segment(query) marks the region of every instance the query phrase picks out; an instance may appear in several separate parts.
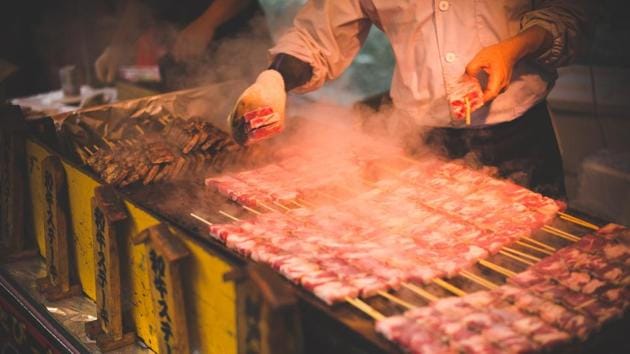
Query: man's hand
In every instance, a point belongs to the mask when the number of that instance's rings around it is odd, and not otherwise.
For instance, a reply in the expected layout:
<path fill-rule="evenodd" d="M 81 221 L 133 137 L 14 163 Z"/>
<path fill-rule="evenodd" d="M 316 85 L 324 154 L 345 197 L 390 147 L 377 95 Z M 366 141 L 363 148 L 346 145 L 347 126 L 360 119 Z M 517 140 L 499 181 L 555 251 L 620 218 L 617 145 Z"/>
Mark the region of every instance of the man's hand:
<path fill-rule="evenodd" d="M 280 73 L 275 70 L 266 70 L 259 75 L 255 83 L 246 89 L 238 99 L 234 109 L 228 117 L 228 123 L 232 137 L 239 145 L 248 145 L 270 137 L 280 132 L 284 129 L 286 98 L 285 86 L 284 81 Z"/>
<path fill-rule="evenodd" d="M 551 45 L 551 35 L 545 30 L 540 27 L 535 26 L 526 30 L 511 38 L 488 47 L 483 48 L 471 61 L 466 68 L 466 73 L 472 77 L 477 77 L 482 70 L 488 74 L 488 78 L 487 85 L 484 91 L 484 102 L 490 101 L 497 97 L 510 83 L 514 66 L 521 59 L 526 56 L 540 51 Z"/>
<path fill-rule="evenodd" d="M 108 46 L 96 61 L 95 64 L 95 70 L 97 78 L 101 81 L 105 83 L 112 83 L 116 77 L 118 68 L 123 59 L 124 51 L 123 47 L 117 46 Z"/>
<path fill-rule="evenodd" d="M 199 18 L 191 23 L 177 35 L 172 51 L 172 53 L 176 61 L 183 62 L 194 60 L 200 58 L 213 38 L 214 34 L 214 27 L 202 18 Z"/>

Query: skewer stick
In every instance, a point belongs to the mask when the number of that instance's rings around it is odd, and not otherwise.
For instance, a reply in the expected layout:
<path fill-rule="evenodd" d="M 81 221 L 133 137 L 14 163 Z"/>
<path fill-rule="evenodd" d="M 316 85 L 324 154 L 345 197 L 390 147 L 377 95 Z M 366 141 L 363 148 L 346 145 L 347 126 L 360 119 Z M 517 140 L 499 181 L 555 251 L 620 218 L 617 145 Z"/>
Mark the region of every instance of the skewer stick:
<path fill-rule="evenodd" d="M 273 212 L 277 211 L 266 204 L 259 201 L 256 201 L 257 204 L 272 212 Z"/>
<path fill-rule="evenodd" d="M 102 137 L 103 142 L 111 149 L 114 147 L 114 144 L 106 138 L 104 137 Z"/>
<path fill-rule="evenodd" d="M 498 287 L 498 285 L 486 279 L 476 275 L 476 274 L 467 271 L 463 271 L 459 273 L 461 276 L 482 286 L 490 290 L 494 289 Z"/>
<path fill-rule="evenodd" d="M 193 213 L 190 213 L 190 217 L 191 216 L 196 219 L 204 223 L 209 226 L 211 226 L 214 224 L 197 215 Z"/>
<path fill-rule="evenodd" d="M 350 304 L 375 320 L 380 320 L 385 318 L 385 316 L 360 299 L 358 298 L 353 299 L 348 297 L 348 298 L 344 299 Z"/>
<path fill-rule="evenodd" d="M 134 125 L 134 128 L 142 135 L 146 134 L 145 133 L 143 129 L 139 126 L 138 125 Z"/>
<path fill-rule="evenodd" d="M 296 200 L 289 201 L 293 204 L 298 207 L 303 208 L 310 207 L 314 207 L 314 205 L 310 203 L 300 199 L 299 202 Z"/>
<path fill-rule="evenodd" d="M 274 201 L 272 203 L 277 206 L 285 210 L 286 211 L 290 211 L 290 208 L 287 207 L 278 202 Z"/>
<path fill-rule="evenodd" d="M 531 245 L 527 243 L 520 241 L 516 241 L 515 243 L 524 247 L 525 247 L 529 248 L 538 252 L 540 252 L 546 255 L 551 255 L 554 253 L 550 251 L 536 246 Z"/>
<path fill-rule="evenodd" d="M 519 256 L 524 258 L 529 259 L 535 262 L 538 262 L 542 259 L 534 256 L 521 251 L 519 251 L 510 247 L 503 247 L 503 250 L 505 250 Z"/>
<path fill-rule="evenodd" d="M 471 124 L 471 103 L 469 98 L 468 97 L 464 97 L 465 104 L 466 108 L 465 115 L 465 122 L 467 126 L 470 126 Z"/>
<path fill-rule="evenodd" d="M 256 215 L 261 215 L 262 213 L 256 210 L 244 205 L 241 205 L 244 209 Z"/>
<path fill-rule="evenodd" d="M 517 274 L 516 273 L 508 269 L 490 262 L 485 260 L 479 260 L 478 263 L 483 266 L 509 278 L 514 276 Z"/>
<path fill-rule="evenodd" d="M 599 230 L 598 226 L 580 218 L 571 215 L 563 212 L 558 212 L 558 213 L 562 219 L 572 222 L 595 231 Z"/>
<path fill-rule="evenodd" d="M 84 151 L 85 151 L 91 156 L 95 154 L 95 152 L 93 152 L 88 148 L 85 146 L 82 147 Z"/>
<path fill-rule="evenodd" d="M 527 236 L 523 236 L 522 239 L 527 241 L 535 245 L 539 246 L 548 250 L 552 252 L 556 252 L 556 248 Z"/>
<path fill-rule="evenodd" d="M 221 210 L 220 210 L 217 212 L 224 216 L 234 221 L 240 221 L 240 219 L 229 214 Z"/>
<path fill-rule="evenodd" d="M 393 295 L 392 295 L 385 291 L 378 291 L 377 294 L 401 306 L 407 309 L 412 309 L 416 307 L 408 302 L 405 301 Z"/>
<path fill-rule="evenodd" d="M 542 227 L 542 230 L 546 232 L 556 236 L 567 240 L 572 242 L 576 242 L 580 240 L 581 239 L 576 236 L 556 228 L 546 225 Z"/>
<path fill-rule="evenodd" d="M 432 278 L 432 282 L 440 286 L 450 292 L 458 296 L 465 296 L 467 293 L 459 288 L 441 279 L 437 278 L 433 279 Z"/>
<path fill-rule="evenodd" d="M 576 310 L 580 310 L 585 307 L 597 301 L 598 300 L 594 298 L 589 300 L 588 300 L 581 304 L 575 307 Z"/>
<path fill-rule="evenodd" d="M 530 261 L 513 254 L 508 252 L 509 251 L 502 250 L 497 253 L 517 261 L 526 265 L 529 266 L 533 265 L 535 263 Z"/>
<path fill-rule="evenodd" d="M 438 297 L 419 287 L 413 284 L 407 283 L 402 283 L 402 286 L 406 288 L 411 291 L 417 295 L 430 302 L 434 302 L 440 299 Z"/>

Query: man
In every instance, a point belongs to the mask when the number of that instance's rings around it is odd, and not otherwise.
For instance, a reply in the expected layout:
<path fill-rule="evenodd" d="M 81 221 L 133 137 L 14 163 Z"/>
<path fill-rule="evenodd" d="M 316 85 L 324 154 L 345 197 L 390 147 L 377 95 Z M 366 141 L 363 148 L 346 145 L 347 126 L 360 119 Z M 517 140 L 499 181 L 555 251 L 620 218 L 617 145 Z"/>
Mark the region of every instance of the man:
<path fill-rule="evenodd" d="M 127 55 L 135 51 L 130 48 L 143 33 L 150 33 L 154 38 L 148 41 L 155 46 L 164 47 L 169 53 L 163 63 L 168 63 L 171 67 L 180 65 L 177 73 L 181 75 L 182 67 L 204 64 L 211 42 L 244 33 L 251 37 L 253 32 L 268 39 L 267 29 L 253 28 L 250 20 L 257 14 L 263 14 L 256 0 L 190 0 L 184 1 L 160 0 L 126 0 L 120 20 L 111 43 L 96 61 L 95 68 L 98 79 L 107 83 L 112 82 L 116 77 L 119 66 Z M 195 75 L 195 73 L 182 73 L 184 74 Z"/>
<path fill-rule="evenodd" d="M 230 119 L 235 139 L 246 144 L 266 135 L 263 130 L 272 132 L 282 130 L 287 91 L 306 92 L 320 88 L 325 81 L 338 77 L 348 66 L 361 47 L 372 24 L 378 26 L 390 40 L 397 62 L 390 92 L 397 115 L 413 121 L 416 125 L 430 128 L 424 139 L 431 145 L 444 146 L 449 157 L 461 157 L 470 152 L 477 154 L 482 163 L 498 166 L 503 175 L 510 175 L 525 167 L 530 178 L 522 183 L 552 195 L 562 195 L 564 191 L 561 160 L 550 119 L 544 101 L 556 78 L 555 68 L 568 63 L 575 58 L 585 24 L 586 12 L 580 0 L 508 0 L 486 1 L 458 0 L 447 1 L 411 0 L 312 0 L 307 3 L 295 19 L 294 26 L 271 50 L 273 63 L 240 98 Z M 464 74 L 481 79 L 484 84 L 483 99 L 486 105 L 472 114 L 470 126 L 459 128 L 455 127 L 448 101 L 453 86 Z M 264 123 L 257 129 L 247 122 L 258 115 Z"/>

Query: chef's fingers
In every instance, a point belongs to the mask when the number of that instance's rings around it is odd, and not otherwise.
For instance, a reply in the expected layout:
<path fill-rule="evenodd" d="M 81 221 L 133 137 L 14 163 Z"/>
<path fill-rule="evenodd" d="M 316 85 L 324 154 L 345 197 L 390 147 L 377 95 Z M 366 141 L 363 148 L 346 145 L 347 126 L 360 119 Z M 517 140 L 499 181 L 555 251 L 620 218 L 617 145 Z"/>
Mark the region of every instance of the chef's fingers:
<path fill-rule="evenodd" d="M 477 56 L 470 61 L 465 70 L 467 75 L 468 74 L 471 78 L 472 77 L 476 78 L 479 73 L 486 67 L 487 63 L 484 61 L 480 60 L 478 56 Z"/>
<path fill-rule="evenodd" d="M 497 97 L 500 92 L 504 86 L 505 78 L 505 73 L 501 70 L 494 67 L 489 67 L 487 71 L 488 75 L 488 82 L 485 90 L 484 91 L 484 102 L 490 101 Z"/>

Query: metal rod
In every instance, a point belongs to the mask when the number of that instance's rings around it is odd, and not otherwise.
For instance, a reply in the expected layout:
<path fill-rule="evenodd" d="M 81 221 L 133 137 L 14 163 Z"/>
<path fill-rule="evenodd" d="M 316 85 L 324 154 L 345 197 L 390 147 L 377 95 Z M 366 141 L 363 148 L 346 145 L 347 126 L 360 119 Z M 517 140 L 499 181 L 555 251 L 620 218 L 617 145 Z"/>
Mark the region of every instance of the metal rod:
<path fill-rule="evenodd" d="M 356 308 L 363 312 L 374 319 L 375 320 L 380 320 L 385 318 L 385 316 L 360 299 L 358 298 L 352 299 L 354 298 L 346 298 L 345 300 Z"/>
<path fill-rule="evenodd" d="M 596 231 L 600 229 L 598 226 L 587 221 L 569 214 L 562 212 L 558 212 L 558 213 L 562 219 L 572 222 L 579 225 L 593 230 Z"/>
<path fill-rule="evenodd" d="M 549 250 L 549 251 L 554 252 L 556 251 L 556 248 L 549 245 L 540 241 L 534 239 L 530 237 L 524 236 L 523 235 L 522 239 L 527 241 L 533 244 Z"/>
<path fill-rule="evenodd" d="M 233 220 L 234 221 L 240 221 L 240 219 L 229 214 L 221 210 L 217 211 L 222 215 L 228 218 Z"/>
<path fill-rule="evenodd" d="M 479 260 L 478 263 L 483 266 L 492 270 L 509 278 L 514 276 L 517 274 L 516 273 L 508 269 L 490 262 L 485 260 Z"/>
<path fill-rule="evenodd" d="M 498 287 L 498 285 L 486 279 L 476 275 L 467 271 L 463 271 L 459 273 L 461 276 L 482 286 L 490 290 L 494 289 Z"/>
<path fill-rule="evenodd" d="M 533 265 L 535 263 L 530 261 L 513 254 L 508 252 L 504 250 L 502 250 L 498 253 L 502 255 L 510 258 L 526 265 L 529 266 Z"/>
<path fill-rule="evenodd" d="M 545 254 L 546 255 L 551 255 L 554 253 L 552 252 L 547 250 L 536 246 L 531 245 L 527 243 L 520 241 L 516 241 L 515 243 L 524 247 L 526 247 L 531 249 Z"/>
<path fill-rule="evenodd" d="M 416 307 L 408 302 L 405 301 L 393 295 L 392 295 L 385 291 L 378 291 L 377 294 L 407 309 L 412 309 Z"/>
<path fill-rule="evenodd" d="M 468 293 L 451 284 L 441 279 L 437 278 L 433 279 L 432 278 L 432 282 L 440 286 L 446 290 L 458 296 L 464 296 Z"/>
<path fill-rule="evenodd" d="M 402 286 L 406 288 L 411 291 L 417 295 L 430 302 L 434 302 L 440 299 L 438 297 L 419 287 L 413 284 L 407 283 L 402 283 Z"/>
<path fill-rule="evenodd" d="M 193 213 L 190 213 L 191 216 L 196 219 L 208 225 L 208 226 L 212 226 L 214 224 L 197 215 Z"/>
<path fill-rule="evenodd" d="M 503 247 L 503 250 L 507 250 L 507 251 L 524 258 L 529 259 L 535 262 L 539 262 L 541 259 L 541 258 L 519 251 L 510 247 Z"/>
<path fill-rule="evenodd" d="M 556 228 L 546 225 L 542 227 L 542 230 L 548 233 L 564 239 L 572 242 L 576 242 L 579 241 L 579 238 L 571 234 L 565 232 Z"/>

